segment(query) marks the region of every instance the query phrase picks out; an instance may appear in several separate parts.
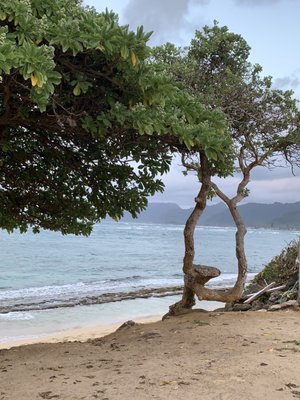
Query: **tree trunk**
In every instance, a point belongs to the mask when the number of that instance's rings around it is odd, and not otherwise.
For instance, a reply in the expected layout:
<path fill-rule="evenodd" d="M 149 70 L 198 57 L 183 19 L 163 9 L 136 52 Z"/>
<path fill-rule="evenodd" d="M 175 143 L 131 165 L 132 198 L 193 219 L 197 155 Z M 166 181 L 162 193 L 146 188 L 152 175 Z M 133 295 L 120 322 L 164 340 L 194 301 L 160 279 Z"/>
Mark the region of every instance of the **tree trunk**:
<path fill-rule="evenodd" d="M 196 200 L 196 205 L 192 213 L 188 219 L 185 226 L 184 232 L 185 254 L 183 262 L 184 282 L 184 287 L 182 299 L 169 307 L 169 311 L 163 318 L 172 315 L 178 314 L 184 310 L 192 308 L 195 304 L 195 294 L 201 300 L 207 300 L 224 302 L 229 303 L 233 302 L 241 298 L 247 277 L 247 261 L 244 246 L 244 239 L 246 232 L 245 225 L 237 208 L 237 203 L 240 198 L 230 199 L 223 194 L 215 184 L 211 183 L 211 179 L 207 159 L 204 154 L 200 157 L 201 162 L 202 182 L 200 191 Z M 227 289 L 216 290 L 203 287 L 210 277 L 204 282 L 199 281 L 195 270 L 194 259 L 195 254 L 194 243 L 194 234 L 196 226 L 206 206 L 206 202 L 209 191 L 212 186 L 215 189 L 218 195 L 227 205 L 237 228 L 235 239 L 236 241 L 236 256 L 238 264 L 238 276 L 234 287 Z"/>
<path fill-rule="evenodd" d="M 200 155 L 201 172 L 202 176 L 201 181 L 201 187 L 197 197 L 195 199 L 196 204 L 191 214 L 186 222 L 184 232 L 184 238 L 185 252 L 183 261 L 184 283 L 183 295 L 181 300 L 173 305 L 170 306 L 169 311 L 164 317 L 177 314 L 184 309 L 191 309 L 195 304 L 195 292 L 193 286 L 193 265 L 195 253 L 194 238 L 194 232 L 200 217 L 205 209 L 208 195 L 210 188 L 210 183 L 211 177 L 209 171 L 208 161 L 204 153 L 199 153 Z"/>
<path fill-rule="evenodd" d="M 244 223 L 237 208 L 235 201 L 228 199 L 227 198 L 226 203 L 230 211 L 234 221 L 237 228 L 235 237 L 236 243 L 236 256 L 238 264 L 238 276 L 235 284 L 232 288 L 228 289 L 220 290 L 214 290 L 205 288 L 204 285 L 194 285 L 194 291 L 197 296 L 200 300 L 206 300 L 219 301 L 229 303 L 233 302 L 240 299 L 242 295 L 246 281 L 248 268 L 247 263 L 244 246 L 244 238 L 247 231 Z"/>
<path fill-rule="evenodd" d="M 244 239 L 247 232 L 245 225 L 237 208 L 236 204 L 232 204 L 229 208 L 237 228 L 236 235 L 236 256 L 238 263 L 238 277 L 236 282 L 231 292 L 234 293 L 236 298 L 239 299 L 242 295 L 243 290 L 246 282 L 248 268 L 244 245 Z"/>

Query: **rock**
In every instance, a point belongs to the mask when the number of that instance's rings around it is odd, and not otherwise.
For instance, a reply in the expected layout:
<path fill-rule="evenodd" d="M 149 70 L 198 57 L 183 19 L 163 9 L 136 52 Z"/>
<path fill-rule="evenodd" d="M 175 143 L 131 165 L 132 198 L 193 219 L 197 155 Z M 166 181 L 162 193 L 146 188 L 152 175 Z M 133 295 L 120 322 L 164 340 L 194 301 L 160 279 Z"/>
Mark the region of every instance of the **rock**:
<path fill-rule="evenodd" d="M 237 303 L 233 305 L 232 310 L 233 311 L 247 311 L 251 309 L 253 307 L 249 304 L 243 304 Z"/>
<path fill-rule="evenodd" d="M 153 332 L 148 332 L 143 334 L 142 337 L 148 339 L 152 339 L 156 337 L 161 337 L 161 334 L 157 332 L 151 331 Z"/>
<path fill-rule="evenodd" d="M 291 289 L 283 293 L 281 301 L 283 303 L 292 300 L 296 300 L 298 295 L 298 288 L 293 288 L 295 289 Z"/>
<path fill-rule="evenodd" d="M 267 308 L 266 304 L 260 299 L 258 299 L 253 302 L 252 303 L 252 309 L 253 311 L 257 311 L 261 309 Z"/>
<path fill-rule="evenodd" d="M 270 306 L 268 309 L 268 311 L 277 311 L 281 309 L 281 304 L 277 304 Z"/>
<path fill-rule="evenodd" d="M 286 287 L 289 289 L 293 289 L 297 283 L 298 279 L 298 270 L 297 272 L 290 276 L 286 284 Z M 296 286 L 298 286 L 297 284 Z"/>
<path fill-rule="evenodd" d="M 272 292 L 270 295 L 268 302 L 273 305 L 275 304 L 279 304 L 283 293 L 279 291 L 274 291 L 276 292 Z"/>
<path fill-rule="evenodd" d="M 283 303 L 274 305 L 273 305 L 269 307 L 268 311 L 276 311 L 287 308 L 292 307 L 294 307 L 298 305 L 298 304 L 297 300 L 290 300 Z"/>
<path fill-rule="evenodd" d="M 225 310 L 226 312 L 233 311 L 233 303 L 226 303 L 225 306 Z"/>
<path fill-rule="evenodd" d="M 131 320 L 129 320 L 125 322 L 117 329 L 117 331 L 121 330 L 134 326 L 138 325 L 137 323 Z"/>
<path fill-rule="evenodd" d="M 202 285 L 206 283 L 211 279 L 217 277 L 221 274 L 221 272 L 218 268 L 205 265 L 197 264 L 193 264 L 193 270 L 192 275 L 195 281 L 196 282 Z"/>
<path fill-rule="evenodd" d="M 297 300 L 290 300 L 288 301 L 287 301 L 281 304 L 281 307 L 284 308 L 292 307 L 297 306 L 298 303 Z"/>

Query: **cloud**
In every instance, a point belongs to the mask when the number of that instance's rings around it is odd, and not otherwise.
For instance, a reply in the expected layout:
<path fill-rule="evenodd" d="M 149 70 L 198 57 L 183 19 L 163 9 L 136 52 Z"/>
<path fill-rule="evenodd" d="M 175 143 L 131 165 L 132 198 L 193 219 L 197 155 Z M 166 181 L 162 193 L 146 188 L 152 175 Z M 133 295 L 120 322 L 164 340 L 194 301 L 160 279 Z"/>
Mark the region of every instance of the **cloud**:
<path fill-rule="evenodd" d="M 258 6 L 271 5 L 276 4 L 287 0 L 235 0 L 235 2 L 237 5 L 246 6 Z"/>
<path fill-rule="evenodd" d="M 288 165 L 284 166 L 284 162 L 282 162 L 283 167 L 275 167 L 271 169 L 266 168 L 261 166 L 253 169 L 251 176 L 251 179 L 255 181 L 268 180 L 274 180 L 281 179 L 290 178 L 294 176 L 300 177 L 300 170 L 298 167 L 294 166 L 293 173 L 290 166 L 291 165 Z"/>
<path fill-rule="evenodd" d="M 296 2 L 299 0 L 235 0 L 235 4 L 239 6 L 243 6 L 250 7 L 255 6 L 253 7 L 266 6 L 270 6 L 275 5 L 281 3 L 287 3 L 288 1 L 292 2 Z"/>
<path fill-rule="evenodd" d="M 210 0 L 138 0 L 130 0 L 123 13 L 123 21 L 133 29 L 139 25 L 143 25 L 146 31 L 154 31 L 152 38 L 152 44 L 161 44 L 170 41 L 180 41 L 180 37 L 183 35 L 186 28 L 188 26 L 187 19 L 190 9 L 194 5 L 203 5 L 208 4 Z"/>
<path fill-rule="evenodd" d="M 278 88 L 279 89 L 296 89 L 300 87 L 300 69 L 298 69 L 292 73 L 288 76 L 276 79 L 274 82 L 274 87 Z"/>
<path fill-rule="evenodd" d="M 286 90 L 293 90 L 294 94 L 294 97 L 298 100 L 300 100 L 300 68 L 293 72 L 288 76 L 283 77 L 275 79 L 273 83 L 273 85 L 275 89 Z"/>
<path fill-rule="evenodd" d="M 252 201 L 268 203 L 279 202 L 295 202 L 299 200 L 300 177 L 291 177 L 287 178 L 274 180 L 254 181 L 249 184 L 250 192 L 250 196 L 248 201 Z"/>
<path fill-rule="evenodd" d="M 244 200 L 243 204 L 249 202 L 267 203 L 280 202 L 295 202 L 300 200 L 299 194 L 300 182 L 300 171 L 298 168 L 294 177 L 289 168 L 277 168 L 271 171 L 266 168 L 261 167 L 254 170 L 248 187 L 250 190 L 250 196 Z M 194 206 L 194 199 L 197 195 L 200 189 L 200 185 L 198 180 L 194 173 L 191 173 L 187 176 L 183 176 L 182 172 L 184 169 L 180 164 L 180 160 L 177 156 L 172 164 L 171 171 L 162 177 L 165 184 L 165 190 L 162 194 L 158 193 L 148 200 L 151 202 L 170 202 L 175 203 L 184 208 L 189 208 Z M 227 196 L 231 197 L 236 194 L 237 187 L 240 181 L 241 177 L 237 175 L 225 179 L 217 178 L 212 180 L 217 183 Z M 218 198 L 214 198 L 213 203 L 221 202 Z"/>
<path fill-rule="evenodd" d="M 268 180 L 252 180 L 248 186 L 250 190 L 250 195 L 241 203 L 255 202 L 260 203 L 271 204 L 275 202 L 292 203 L 300 200 L 299 199 L 300 177 L 292 177 L 288 178 Z M 194 206 L 194 200 L 199 190 L 200 186 L 196 179 L 189 179 L 189 177 L 177 176 L 173 173 L 171 178 L 164 179 L 166 186 L 165 191 L 161 194 L 157 194 L 148 200 L 151 202 L 169 202 L 176 203 L 184 208 L 189 208 Z M 224 180 L 214 179 L 221 189 L 230 197 L 236 193 L 236 189 L 239 182 L 239 178 L 234 177 Z M 215 198 L 212 203 L 217 203 L 221 201 L 217 198 Z"/>

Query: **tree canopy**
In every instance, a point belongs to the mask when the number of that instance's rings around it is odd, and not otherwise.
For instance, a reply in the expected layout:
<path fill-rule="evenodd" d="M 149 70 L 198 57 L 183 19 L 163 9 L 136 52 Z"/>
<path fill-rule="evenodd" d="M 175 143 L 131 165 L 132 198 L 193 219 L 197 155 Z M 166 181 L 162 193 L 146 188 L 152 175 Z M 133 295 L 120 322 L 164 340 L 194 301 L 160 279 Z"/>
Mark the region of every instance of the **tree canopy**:
<path fill-rule="evenodd" d="M 120 26 L 113 12 L 98 13 L 92 8 L 83 7 L 79 0 L 3 0 L 0 5 L 0 198 L 1 202 L 0 227 L 10 231 L 18 227 L 24 232 L 30 225 L 36 232 L 41 228 L 59 230 L 65 233 L 90 233 L 92 224 L 107 216 L 119 219 L 125 209 L 135 215 L 147 205 L 147 196 L 164 187 L 158 176 L 168 170 L 173 149 L 203 147 L 220 173 L 224 175 L 224 147 L 230 150 L 231 144 L 222 113 L 218 110 L 207 110 L 200 101 L 184 90 L 180 90 L 174 79 L 148 62 L 150 50 L 146 43 L 151 35 L 138 28 L 136 33 L 130 31 L 128 26 Z"/>
<path fill-rule="evenodd" d="M 241 150 L 242 156 L 247 165 L 254 161 L 256 165 L 277 165 L 283 161 L 282 155 L 286 162 L 295 165 L 299 165 L 299 139 L 300 115 L 297 102 L 291 90 L 283 91 L 273 87 L 272 78 L 268 76 L 262 76 L 262 67 L 258 64 L 253 64 L 249 62 L 250 47 L 240 35 L 230 32 L 226 26 L 220 27 L 216 21 L 212 27 L 205 26 L 202 31 L 196 31 L 195 37 L 187 48 L 179 49 L 169 43 L 164 46 L 155 48 L 153 53 L 156 60 L 163 63 L 168 72 L 173 74 L 177 80 L 181 82 L 210 109 L 220 108 L 226 115 L 231 136 L 235 142 L 236 156 L 238 162 Z"/>

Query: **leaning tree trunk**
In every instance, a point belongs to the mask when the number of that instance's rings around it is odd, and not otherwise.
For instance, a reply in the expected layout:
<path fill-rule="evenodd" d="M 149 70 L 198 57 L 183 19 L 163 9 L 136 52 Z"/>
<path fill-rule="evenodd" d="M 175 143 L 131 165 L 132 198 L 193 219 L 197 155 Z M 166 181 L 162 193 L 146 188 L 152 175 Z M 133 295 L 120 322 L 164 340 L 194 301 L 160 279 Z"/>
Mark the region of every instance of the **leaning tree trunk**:
<path fill-rule="evenodd" d="M 209 171 L 208 160 L 204 154 L 200 153 L 201 171 L 202 176 L 201 183 L 201 187 L 197 197 L 195 199 L 196 204 L 191 214 L 186 222 L 184 232 L 184 238 L 185 252 L 183 261 L 184 283 L 183 295 L 181 300 L 170 307 L 170 312 L 165 316 L 178 314 L 181 310 L 192 308 L 195 304 L 195 292 L 192 284 L 193 280 L 194 258 L 195 254 L 194 237 L 195 229 L 200 218 L 206 206 L 207 199 L 211 184 L 211 177 Z"/>

